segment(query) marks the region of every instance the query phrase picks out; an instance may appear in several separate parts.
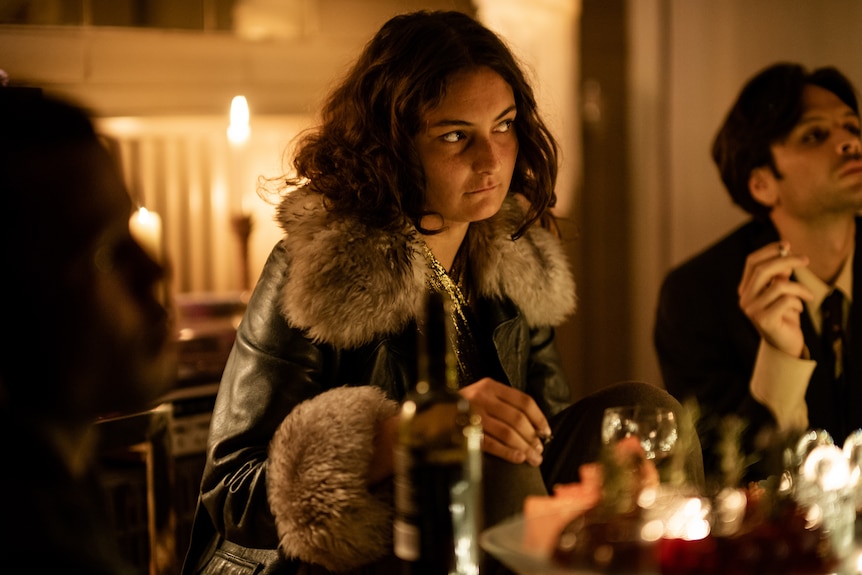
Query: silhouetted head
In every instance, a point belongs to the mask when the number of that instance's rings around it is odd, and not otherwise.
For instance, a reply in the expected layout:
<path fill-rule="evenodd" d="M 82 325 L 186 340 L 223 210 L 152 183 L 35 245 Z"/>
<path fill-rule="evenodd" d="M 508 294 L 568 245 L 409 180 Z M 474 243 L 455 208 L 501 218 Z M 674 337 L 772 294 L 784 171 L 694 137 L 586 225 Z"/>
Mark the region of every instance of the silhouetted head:
<path fill-rule="evenodd" d="M 165 272 L 132 238 L 128 227 L 132 204 L 112 157 L 101 142 L 87 113 L 78 107 L 43 95 L 39 91 L 0 87 L 0 212 L 2 219 L 2 297 L 7 335 L 0 351 L 0 406 L 39 416 L 81 420 L 114 411 L 141 409 L 166 390 L 175 378 L 173 339 L 166 310 L 157 296 L 157 289 Z"/>

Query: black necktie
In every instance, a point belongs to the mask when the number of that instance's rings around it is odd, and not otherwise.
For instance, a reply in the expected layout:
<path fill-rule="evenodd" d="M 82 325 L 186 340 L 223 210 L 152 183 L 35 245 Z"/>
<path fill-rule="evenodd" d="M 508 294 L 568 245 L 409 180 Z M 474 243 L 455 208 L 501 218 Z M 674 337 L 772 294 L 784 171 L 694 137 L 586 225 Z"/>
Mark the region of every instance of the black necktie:
<path fill-rule="evenodd" d="M 834 378 L 838 384 L 843 380 L 843 350 L 845 345 L 843 325 L 843 297 L 841 292 L 835 289 L 826 297 L 821 305 L 822 323 L 822 335 L 824 360 L 827 364 L 832 366 Z"/>

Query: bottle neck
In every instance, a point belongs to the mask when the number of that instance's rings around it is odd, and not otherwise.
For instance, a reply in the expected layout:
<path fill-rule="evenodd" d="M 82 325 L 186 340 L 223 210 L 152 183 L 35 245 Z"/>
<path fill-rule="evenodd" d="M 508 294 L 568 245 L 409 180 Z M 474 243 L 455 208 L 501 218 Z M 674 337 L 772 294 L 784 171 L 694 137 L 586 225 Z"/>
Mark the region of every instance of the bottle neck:
<path fill-rule="evenodd" d="M 459 387 L 458 380 L 458 368 L 452 344 L 452 303 L 447 294 L 431 290 L 427 296 L 424 324 L 420 325 L 417 358 L 418 363 L 416 392 L 421 394 L 433 391 L 457 391 Z"/>

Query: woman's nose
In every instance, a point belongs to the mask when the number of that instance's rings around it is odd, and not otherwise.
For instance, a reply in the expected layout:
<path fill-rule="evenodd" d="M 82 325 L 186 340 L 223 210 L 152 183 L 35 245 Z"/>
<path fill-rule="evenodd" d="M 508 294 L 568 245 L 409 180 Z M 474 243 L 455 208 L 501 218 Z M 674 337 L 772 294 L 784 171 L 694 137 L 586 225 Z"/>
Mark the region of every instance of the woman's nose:
<path fill-rule="evenodd" d="M 474 148 L 474 169 L 478 172 L 492 172 L 497 170 L 501 164 L 499 154 L 491 140 L 487 138 L 479 138 L 475 141 Z"/>

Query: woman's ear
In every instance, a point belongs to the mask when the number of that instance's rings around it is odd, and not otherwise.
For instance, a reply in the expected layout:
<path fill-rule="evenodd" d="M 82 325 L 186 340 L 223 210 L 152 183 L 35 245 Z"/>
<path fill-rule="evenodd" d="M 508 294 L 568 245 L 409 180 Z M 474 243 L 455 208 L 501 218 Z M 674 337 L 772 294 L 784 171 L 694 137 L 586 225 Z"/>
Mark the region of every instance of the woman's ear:
<path fill-rule="evenodd" d="M 755 200 L 763 205 L 771 208 L 777 203 L 777 192 L 776 177 L 768 166 L 763 166 L 753 169 L 750 175 L 748 183 L 750 193 Z"/>

